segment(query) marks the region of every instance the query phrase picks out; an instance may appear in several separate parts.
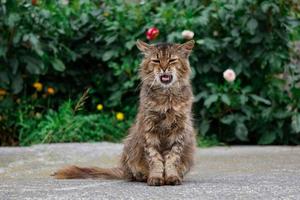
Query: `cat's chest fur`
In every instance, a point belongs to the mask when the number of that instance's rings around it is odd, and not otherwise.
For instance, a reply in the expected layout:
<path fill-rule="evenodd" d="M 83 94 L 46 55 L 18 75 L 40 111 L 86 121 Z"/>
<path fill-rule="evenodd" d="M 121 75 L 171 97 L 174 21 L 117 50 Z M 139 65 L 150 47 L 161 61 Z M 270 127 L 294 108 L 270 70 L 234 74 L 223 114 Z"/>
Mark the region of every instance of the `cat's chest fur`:
<path fill-rule="evenodd" d="M 144 105 L 144 109 L 158 112 L 166 114 L 172 114 L 175 112 L 180 112 L 182 108 L 182 107 L 189 106 L 193 97 L 192 95 L 191 88 L 190 86 L 184 86 L 180 88 L 166 89 L 151 89 L 148 92 L 142 91 L 141 96 L 142 101 Z"/>
<path fill-rule="evenodd" d="M 169 91 L 159 90 L 155 90 L 148 94 L 144 100 L 143 108 L 143 112 L 144 118 L 147 123 L 147 125 L 151 130 L 155 134 L 160 134 L 161 139 L 177 132 L 184 128 L 187 119 L 189 119 L 191 105 L 192 95 L 191 91 L 189 87 L 184 87 L 178 89 L 174 91 L 170 90 Z"/>

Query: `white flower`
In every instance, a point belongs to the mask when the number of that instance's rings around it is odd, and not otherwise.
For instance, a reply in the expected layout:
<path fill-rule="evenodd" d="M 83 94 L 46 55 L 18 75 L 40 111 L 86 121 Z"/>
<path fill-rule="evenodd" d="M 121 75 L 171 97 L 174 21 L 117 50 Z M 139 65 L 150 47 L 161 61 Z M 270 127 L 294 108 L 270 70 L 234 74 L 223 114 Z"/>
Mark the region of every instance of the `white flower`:
<path fill-rule="evenodd" d="M 194 35 L 194 32 L 189 30 L 185 30 L 182 32 L 182 36 L 183 38 L 188 40 L 193 39 Z"/>
<path fill-rule="evenodd" d="M 215 30 L 214 32 L 213 30 L 213 36 L 217 37 L 219 34 L 219 32 Z"/>
<path fill-rule="evenodd" d="M 61 4 L 64 5 L 68 5 L 69 4 L 69 0 L 61 0 Z"/>
<path fill-rule="evenodd" d="M 227 70 L 223 72 L 223 76 L 225 80 L 229 82 L 233 82 L 235 80 L 236 76 L 235 72 L 231 69 L 227 69 Z"/>

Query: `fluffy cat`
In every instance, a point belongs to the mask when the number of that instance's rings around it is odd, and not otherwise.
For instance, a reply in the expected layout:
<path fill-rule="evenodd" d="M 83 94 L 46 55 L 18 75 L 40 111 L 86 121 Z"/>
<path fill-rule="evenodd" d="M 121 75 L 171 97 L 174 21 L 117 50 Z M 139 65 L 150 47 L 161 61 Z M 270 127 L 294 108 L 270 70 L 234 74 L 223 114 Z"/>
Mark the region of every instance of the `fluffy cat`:
<path fill-rule="evenodd" d="M 176 44 L 164 43 L 153 45 L 137 40 L 137 48 L 143 53 L 144 57 L 140 66 L 141 89 L 140 94 L 140 100 L 138 112 L 135 122 L 129 130 L 129 134 L 124 141 L 124 147 L 119 167 L 107 169 L 94 167 L 90 168 L 71 166 L 60 170 L 54 173 L 55 178 L 61 179 L 80 178 L 94 178 L 123 179 L 147 182 L 149 186 L 172 185 L 177 185 L 181 184 L 184 176 L 189 170 L 193 163 L 193 156 L 195 148 L 195 135 L 193 127 L 191 110 L 192 106 L 193 97 L 191 85 L 189 79 L 190 71 L 190 67 L 188 59 L 194 45 L 194 41 L 189 41 L 183 44 Z"/>

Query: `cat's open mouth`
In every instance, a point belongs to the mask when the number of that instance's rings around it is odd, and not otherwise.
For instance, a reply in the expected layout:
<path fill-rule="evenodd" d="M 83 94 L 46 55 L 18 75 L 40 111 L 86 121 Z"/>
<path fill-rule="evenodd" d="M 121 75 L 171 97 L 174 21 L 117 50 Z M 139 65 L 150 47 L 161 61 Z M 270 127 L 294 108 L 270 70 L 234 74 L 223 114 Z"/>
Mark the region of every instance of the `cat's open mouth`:
<path fill-rule="evenodd" d="M 173 76 L 168 74 L 162 74 L 164 75 L 160 75 L 160 81 L 164 84 L 168 84 L 172 82 Z"/>

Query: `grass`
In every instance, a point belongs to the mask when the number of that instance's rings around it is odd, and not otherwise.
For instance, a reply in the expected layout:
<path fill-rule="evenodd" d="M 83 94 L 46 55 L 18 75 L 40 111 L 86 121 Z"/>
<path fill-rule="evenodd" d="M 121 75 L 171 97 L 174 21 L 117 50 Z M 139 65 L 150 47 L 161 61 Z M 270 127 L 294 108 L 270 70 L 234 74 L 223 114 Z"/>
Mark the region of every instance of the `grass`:
<path fill-rule="evenodd" d="M 215 135 L 211 135 L 213 136 L 198 136 L 197 139 L 197 143 L 198 147 L 203 147 L 203 148 L 207 147 L 220 146 L 224 146 L 225 144 L 220 142 Z"/>
<path fill-rule="evenodd" d="M 20 112 L 18 125 L 20 129 L 19 143 L 23 146 L 42 143 L 74 142 L 90 142 L 103 141 L 120 142 L 125 135 L 132 122 L 132 118 L 127 118 L 123 120 L 117 119 L 114 112 L 100 112 L 92 114 L 82 113 L 79 112 L 85 103 L 81 102 L 73 103 L 72 101 L 64 102 L 57 111 L 50 109 L 43 115 L 34 115 L 31 117 Z M 80 102 L 87 98 L 80 98 Z"/>

